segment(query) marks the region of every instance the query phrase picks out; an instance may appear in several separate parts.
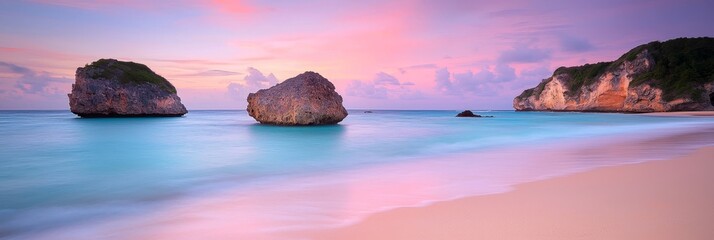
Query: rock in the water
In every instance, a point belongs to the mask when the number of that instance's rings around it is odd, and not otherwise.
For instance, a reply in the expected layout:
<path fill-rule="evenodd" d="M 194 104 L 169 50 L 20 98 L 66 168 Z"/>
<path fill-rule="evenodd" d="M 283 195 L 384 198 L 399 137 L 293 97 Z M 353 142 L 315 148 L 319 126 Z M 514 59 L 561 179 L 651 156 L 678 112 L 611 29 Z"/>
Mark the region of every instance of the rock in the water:
<path fill-rule="evenodd" d="M 260 90 L 255 93 L 250 93 L 247 98 L 248 104 L 247 110 L 249 115 L 261 123 L 267 124 L 286 125 L 312 125 L 335 124 L 343 120 L 348 114 L 342 103 L 343 99 L 335 90 L 334 85 L 319 74 L 314 72 L 306 72 L 269 88 Z"/>
<path fill-rule="evenodd" d="M 473 117 L 482 118 L 480 117 L 488 118 L 492 118 L 495 116 L 488 116 L 475 114 L 471 111 L 470 110 L 466 110 L 456 115 L 456 117 Z"/>
<path fill-rule="evenodd" d="M 575 67 L 559 67 L 550 78 L 545 79 L 535 88 L 527 89 L 513 100 L 513 107 L 519 111 L 590 111 L 613 112 L 646 112 L 714 110 L 714 47 L 714 38 L 681 38 L 662 42 L 653 42 L 634 48 L 615 61 L 598 63 Z"/>
<path fill-rule="evenodd" d="M 152 116 L 182 116 L 188 112 L 177 95 L 175 87 L 164 78 L 156 74 L 146 66 L 138 63 L 118 61 L 113 59 L 101 59 L 76 70 L 76 81 L 72 86 L 72 91 L 69 95 L 70 111 L 82 117 L 129 117 Z"/>
<path fill-rule="evenodd" d="M 456 115 L 456 117 L 482 117 L 481 115 L 475 114 L 471 111 L 470 110 L 466 110 Z"/>

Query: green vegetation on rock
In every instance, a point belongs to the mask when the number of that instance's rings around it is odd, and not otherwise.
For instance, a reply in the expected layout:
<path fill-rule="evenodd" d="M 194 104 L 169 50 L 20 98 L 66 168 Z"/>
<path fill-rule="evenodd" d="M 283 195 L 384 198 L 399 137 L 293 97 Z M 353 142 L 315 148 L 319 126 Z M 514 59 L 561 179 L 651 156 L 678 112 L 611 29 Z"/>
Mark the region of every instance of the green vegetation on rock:
<path fill-rule="evenodd" d="M 615 69 L 625 62 L 635 60 L 640 53 L 646 49 L 654 61 L 654 66 L 648 71 L 635 76 L 630 86 L 635 87 L 641 84 L 646 83 L 661 89 L 663 93 L 663 99 L 668 101 L 681 97 L 688 97 L 694 100 L 700 100 L 703 92 L 700 86 L 710 82 L 714 82 L 714 38 L 704 37 L 700 38 L 679 38 L 662 42 L 657 41 L 642 45 L 632 49 L 613 62 L 603 62 L 573 67 L 559 67 L 553 75 L 567 73 L 570 77 L 566 83 L 570 96 L 578 95 L 583 86 L 587 86 L 595 82 L 599 76 L 610 70 Z"/>
<path fill-rule="evenodd" d="M 568 94 L 573 95 L 578 94 L 582 86 L 587 86 L 595 82 L 598 77 L 605 72 L 612 63 L 613 62 L 601 62 L 594 64 L 586 64 L 582 66 L 574 67 L 560 67 L 555 71 L 554 75 L 564 74 L 568 74 L 570 78 L 566 83 L 568 90 Z"/>
<path fill-rule="evenodd" d="M 552 77 L 545 79 L 543 79 L 535 88 L 531 88 L 526 90 L 519 95 L 518 98 L 526 98 L 533 95 L 536 96 L 540 96 L 540 95 L 545 88 L 545 85 L 552 80 Z"/>
<path fill-rule="evenodd" d="M 645 73 L 635 76 L 631 86 L 636 86 L 645 83 L 655 86 L 663 90 L 663 98 L 668 101 L 680 97 L 689 97 L 694 100 L 699 100 L 702 96 L 703 90 L 698 87 L 710 82 L 714 82 L 714 38 L 702 37 L 704 38 L 680 38 L 671 40 L 664 42 L 652 42 L 645 45 L 643 49 L 647 49 L 653 58 L 655 63 L 651 70 Z"/>
<path fill-rule="evenodd" d="M 101 59 L 85 66 L 85 70 L 90 70 L 90 77 L 96 79 L 111 79 L 115 76 L 121 83 L 132 83 L 137 84 L 148 83 L 156 85 L 172 93 L 176 93 L 177 92 L 174 86 L 167 80 L 163 77 L 155 73 L 145 65 L 133 62 L 125 62 L 112 59 Z"/>

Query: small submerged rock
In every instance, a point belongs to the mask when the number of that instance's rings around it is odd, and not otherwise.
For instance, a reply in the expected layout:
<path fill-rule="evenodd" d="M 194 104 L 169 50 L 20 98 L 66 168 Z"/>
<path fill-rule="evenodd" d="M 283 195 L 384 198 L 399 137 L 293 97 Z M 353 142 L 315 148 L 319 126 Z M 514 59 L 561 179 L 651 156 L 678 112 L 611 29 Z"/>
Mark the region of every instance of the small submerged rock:
<path fill-rule="evenodd" d="M 130 117 L 153 116 L 181 116 L 188 113 L 177 94 L 175 87 L 164 78 L 155 73 L 145 65 L 132 62 L 125 62 L 112 59 L 101 59 L 76 70 L 75 82 L 72 86 L 72 92 L 68 94 L 70 110 L 81 117 Z"/>
<path fill-rule="evenodd" d="M 456 115 L 456 117 L 494 117 L 492 116 L 484 116 L 476 114 L 469 110 L 466 110 Z"/>
<path fill-rule="evenodd" d="M 475 114 L 471 111 L 470 110 L 466 110 L 462 112 L 457 114 L 456 117 L 482 117 L 479 115 Z"/>
<path fill-rule="evenodd" d="M 259 122 L 265 124 L 288 125 L 313 125 L 336 124 L 344 119 L 348 114 L 342 103 L 343 99 L 335 90 L 334 84 L 317 73 L 308 71 L 297 76 L 286 80 L 270 88 L 260 90 L 255 93 L 250 93 L 247 98 L 248 103 L 247 110 L 250 116 Z"/>

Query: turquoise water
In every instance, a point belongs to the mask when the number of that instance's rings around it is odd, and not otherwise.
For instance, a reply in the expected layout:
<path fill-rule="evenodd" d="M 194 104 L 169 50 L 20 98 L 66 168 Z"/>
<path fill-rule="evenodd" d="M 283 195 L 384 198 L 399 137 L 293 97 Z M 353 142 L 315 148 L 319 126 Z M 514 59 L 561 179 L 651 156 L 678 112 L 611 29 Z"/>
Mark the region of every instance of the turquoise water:
<path fill-rule="evenodd" d="M 259 125 L 243 111 L 192 111 L 182 118 L 81 119 L 66 111 L 0 111 L 0 237 L 31 238 L 38 232 L 55 231 L 128 217 L 143 219 L 142 214 L 172 207 L 177 202 L 216 196 L 226 192 L 247 196 L 266 196 L 267 192 L 303 191 L 334 183 L 332 187 L 371 181 L 382 176 L 393 182 L 414 177 L 401 174 L 368 175 L 381 167 L 423 164 L 430 159 L 455 159 L 459 156 L 477 153 L 489 153 L 492 159 L 460 159 L 458 163 L 478 169 L 490 169 L 488 174 L 474 175 L 459 173 L 458 164 L 436 166 L 429 173 L 455 170 L 453 177 L 443 177 L 443 183 L 428 183 L 429 195 L 417 186 L 407 192 L 409 201 L 404 200 L 397 190 L 367 206 L 340 207 L 339 211 L 363 213 L 405 204 L 442 200 L 466 195 L 500 191 L 515 183 L 601 166 L 648 160 L 671 153 L 714 143 L 714 139 L 704 134 L 687 143 L 671 143 L 620 159 L 610 156 L 565 159 L 557 163 L 530 161 L 526 155 L 507 155 L 521 149 L 536 146 L 551 150 L 550 146 L 583 143 L 579 146 L 633 138 L 647 139 L 662 135 L 692 133 L 714 126 L 712 118 L 681 117 L 661 117 L 621 114 L 521 112 L 503 111 L 477 112 L 495 118 L 455 118 L 456 111 L 353 111 L 340 125 L 313 127 L 285 127 Z M 286 204 L 290 209 L 259 211 L 266 218 L 285 218 L 279 214 L 288 212 L 297 222 L 308 222 L 314 212 L 323 218 L 312 225 L 331 224 L 340 219 L 330 206 L 345 200 L 338 197 L 323 196 L 319 200 L 308 198 Z M 508 175 L 509 171 L 522 163 L 541 165 L 526 177 Z M 265 229 L 289 228 L 290 222 L 281 222 Z M 468 190 L 464 190 L 461 182 L 470 182 Z M 317 206 L 315 210 L 306 210 L 306 206 Z M 347 173 L 336 177 L 330 174 Z"/>

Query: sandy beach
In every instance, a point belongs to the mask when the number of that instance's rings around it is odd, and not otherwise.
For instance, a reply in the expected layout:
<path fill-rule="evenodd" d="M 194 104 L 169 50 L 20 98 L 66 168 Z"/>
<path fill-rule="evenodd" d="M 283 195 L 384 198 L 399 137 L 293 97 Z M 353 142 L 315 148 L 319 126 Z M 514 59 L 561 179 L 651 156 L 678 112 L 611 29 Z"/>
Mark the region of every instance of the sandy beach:
<path fill-rule="evenodd" d="M 649 2 L 630 0 L 605 3 L 584 0 L 528 1 L 476 1 L 452 0 L 387 1 L 181 0 L 177 1 L 103 0 L 0 0 L 0 109 L 0 240 L 495 240 L 714 240 L 714 0 Z"/>
<path fill-rule="evenodd" d="M 305 238 L 312 239 L 557 239 L 712 239 L 714 231 L 710 224 L 714 221 L 714 209 L 711 205 L 714 200 L 714 174 L 714 147 L 704 147 L 690 154 L 674 159 L 603 168 L 572 175 L 517 185 L 514 191 L 501 194 L 471 197 L 439 203 L 424 207 L 403 208 L 375 214 L 357 224 L 341 228 L 307 233 Z"/>
<path fill-rule="evenodd" d="M 182 195 L 147 201 L 143 198 L 129 204 L 116 205 L 128 211 L 87 218 L 73 224 L 56 223 L 67 219 L 63 213 L 39 217 L 35 214 L 28 214 L 0 227 L 0 233 L 20 239 L 238 239 L 292 240 L 297 239 L 709 239 L 714 233 L 709 227 L 714 217 L 710 203 L 714 201 L 714 190 L 711 186 L 714 150 L 712 139 L 714 132 L 711 119 L 690 117 L 646 117 L 622 114 L 599 114 L 550 113 L 493 113 L 525 120 L 537 118 L 541 121 L 531 125 L 523 122 L 505 127 L 537 132 L 531 135 L 509 135 L 515 138 L 537 136 L 557 130 L 564 124 L 562 118 L 580 124 L 568 128 L 581 130 L 562 135 L 545 135 L 542 141 L 509 141 L 503 146 L 445 154 L 426 155 L 376 164 L 368 164 L 262 179 L 251 183 L 249 178 L 216 182 L 215 188 L 195 190 Z M 344 130 L 339 128 L 320 129 L 320 135 L 304 133 L 313 129 L 285 129 L 259 128 L 235 136 L 253 136 L 255 147 L 268 149 L 288 142 L 299 149 L 289 151 L 292 162 L 296 153 L 323 154 L 326 158 L 342 152 L 320 151 L 309 147 L 318 141 L 320 148 L 337 142 Z M 461 140 L 458 145 L 473 149 L 473 144 L 496 140 L 500 138 L 477 138 L 478 142 Z M 464 122 L 465 129 L 481 126 L 483 132 L 500 126 L 481 121 L 477 126 Z M 117 208 L 112 205 L 95 205 L 89 210 L 103 213 Z M 398 123 L 406 130 L 414 130 L 421 118 L 415 118 L 414 122 Z M 355 162 L 370 156 L 342 156 L 339 160 Z M 374 134 L 364 134 L 364 142 L 374 142 Z M 311 140 L 302 145 L 293 143 L 297 138 Z M 83 208 L 70 213 L 86 214 Z M 429 145 L 437 145 L 444 139 L 438 139 Z M 206 117 L 224 114 L 209 112 Z M 282 156 L 270 154 L 265 157 L 274 158 Z M 184 133 L 193 137 L 194 131 Z"/>
<path fill-rule="evenodd" d="M 693 116 L 706 117 L 710 117 L 714 116 L 714 111 L 683 111 L 679 112 L 661 112 L 645 113 L 642 115 L 659 116 Z"/>

